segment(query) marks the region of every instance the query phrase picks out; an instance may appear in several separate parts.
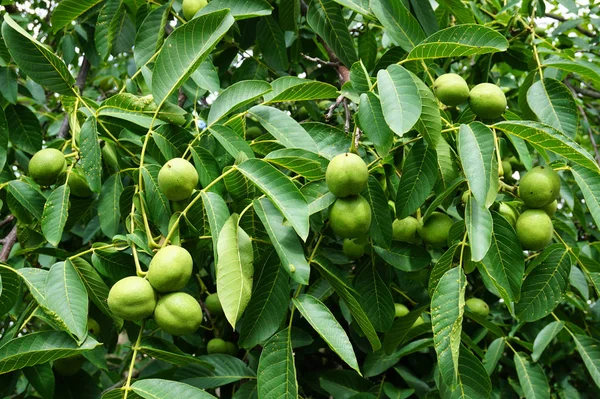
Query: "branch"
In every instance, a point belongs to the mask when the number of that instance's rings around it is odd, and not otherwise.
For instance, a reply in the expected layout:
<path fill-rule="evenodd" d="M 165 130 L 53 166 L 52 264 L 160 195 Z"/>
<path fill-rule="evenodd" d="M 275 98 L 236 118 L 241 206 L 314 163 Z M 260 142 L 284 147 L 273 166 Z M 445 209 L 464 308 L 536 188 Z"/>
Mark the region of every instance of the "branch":
<path fill-rule="evenodd" d="M 1 240 L 3 244 L 2 249 L 0 252 L 0 262 L 5 262 L 8 258 L 13 247 L 17 241 L 17 226 L 15 225 L 11 230 L 6 237 Z"/>
<path fill-rule="evenodd" d="M 319 64 L 328 65 L 328 66 L 337 67 L 340 65 L 339 62 L 335 63 L 337 62 L 326 61 L 316 57 L 312 57 L 303 53 L 301 53 L 301 56 L 306 59 L 310 61 L 315 62 Z"/>
<path fill-rule="evenodd" d="M 14 216 L 12 215 L 8 215 L 4 220 L 0 221 L 0 228 L 11 222 L 13 219 L 14 221 Z"/>
<path fill-rule="evenodd" d="M 575 29 L 584 35 L 591 38 L 596 38 L 596 34 L 587 29 L 580 25 L 576 25 Z M 547 12 L 544 16 L 550 18 L 554 19 L 561 22 L 565 22 L 569 20 L 560 15 L 555 14 Z"/>
<path fill-rule="evenodd" d="M 581 88 L 576 86 L 572 86 L 573 90 L 578 93 L 595 99 L 600 99 L 600 92 L 591 89 Z"/>

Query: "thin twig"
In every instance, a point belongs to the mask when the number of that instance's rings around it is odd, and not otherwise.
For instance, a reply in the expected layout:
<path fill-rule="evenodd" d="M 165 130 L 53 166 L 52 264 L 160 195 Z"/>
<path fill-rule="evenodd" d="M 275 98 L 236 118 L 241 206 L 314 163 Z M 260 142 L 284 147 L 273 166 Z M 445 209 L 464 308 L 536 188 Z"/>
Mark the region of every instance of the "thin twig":
<path fill-rule="evenodd" d="M 4 220 L 0 221 L 0 228 L 11 222 L 13 219 L 14 221 L 14 216 L 12 215 L 8 215 Z"/>
<path fill-rule="evenodd" d="M 345 114 L 345 122 L 344 129 L 346 133 L 348 133 L 350 129 L 350 122 L 351 116 L 348 104 L 346 99 L 344 98 L 343 102 L 342 103 L 344 108 Z M 358 133 L 357 136 L 358 138 Z"/>
<path fill-rule="evenodd" d="M 17 241 L 17 226 L 15 225 L 4 239 L 2 240 L 3 244 L 2 249 L 0 252 L 0 262 L 6 262 L 8 258 L 13 247 Z"/>
<path fill-rule="evenodd" d="M 594 150 L 596 162 L 600 165 L 600 154 L 594 137 L 594 133 L 589 122 L 585 109 L 579 104 L 576 104 L 579 111 L 583 118 L 585 123 L 588 127 L 588 134 L 592 145 Z M 565 81 L 565 85 L 570 89 L 576 98 L 576 91 L 574 87 L 567 81 Z"/>
<path fill-rule="evenodd" d="M 336 99 L 336 100 L 333 104 L 329 106 L 328 110 L 325 115 L 325 119 L 328 121 L 332 118 L 333 114 L 333 113 L 342 103 L 344 99 L 344 95 L 339 95 Z"/>
<path fill-rule="evenodd" d="M 335 67 L 339 66 L 341 64 L 338 62 L 334 62 L 323 60 L 317 57 L 314 57 L 301 53 L 301 56 L 306 59 L 312 62 L 316 62 L 316 63 L 325 65 Z"/>
<path fill-rule="evenodd" d="M 591 89 L 581 88 L 576 86 L 572 86 L 574 91 L 575 91 L 579 94 L 593 98 L 598 99 L 600 99 L 600 92 Z"/>
<path fill-rule="evenodd" d="M 586 36 L 591 38 L 595 38 L 596 34 L 587 29 L 580 25 L 576 25 L 575 29 Z M 569 20 L 564 17 L 553 13 L 548 12 L 543 16 L 548 17 L 554 19 L 561 22 L 565 22 Z"/>

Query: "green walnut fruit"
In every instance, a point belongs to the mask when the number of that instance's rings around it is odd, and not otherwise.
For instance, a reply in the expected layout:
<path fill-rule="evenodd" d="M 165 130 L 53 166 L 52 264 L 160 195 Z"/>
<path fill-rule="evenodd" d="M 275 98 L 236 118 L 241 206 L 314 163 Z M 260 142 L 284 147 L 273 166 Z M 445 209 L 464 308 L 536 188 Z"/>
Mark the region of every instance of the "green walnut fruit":
<path fill-rule="evenodd" d="M 227 349 L 226 353 L 230 355 L 231 356 L 236 356 L 238 352 L 238 347 L 235 343 L 231 342 L 226 342 Z"/>
<path fill-rule="evenodd" d="M 435 247 L 442 247 L 448 244 L 447 243 L 450 228 L 453 223 L 452 219 L 447 215 L 439 212 L 433 212 L 429 217 L 425 223 L 420 225 L 418 229 L 418 233 L 426 244 Z"/>
<path fill-rule="evenodd" d="M 170 245 L 161 249 L 155 254 L 150 263 L 147 275 L 147 279 L 155 290 L 162 293 L 177 291 L 183 288 L 187 283 L 191 277 L 193 266 L 193 261 L 189 252 L 180 246 Z"/>
<path fill-rule="evenodd" d="M 503 160 L 502 163 L 503 174 L 501 175 L 504 176 L 506 180 L 507 179 L 511 178 L 513 173 L 512 167 L 511 163 L 507 160 Z"/>
<path fill-rule="evenodd" d="M 490 311 L 488 304 L 484 301 L 478 298 L 469 298 L 465 303 L 466 307 L 472 312 L 482 317 L 486 317 L 489 315 Z"/>
<path fill-rule="evenodd" d="M 362 196 L 358 195 L 344 198 L 338 198 L 330 209 L 329 219 L 330 225 L 335 234 L 343 238 L 354 238 L 364 236 L 368 231 L 371 224 L 371 208 L 368 202 Z"/>
<path fill-rule="evenodd" d="M 545 211 L 538 209 L 528 209 L 521 214 L 517 221 L 516 228 L 517 236 L 523 248 L 529 250 L 539 250 L 545 247 L 550 241 L 552 237 L 553 231 L 552 221 Z"/>
<path fill-rule="evenodd" d="M 558 200 L 554 200 L 554 201 L 547 205 L 541 208 L 539 209 L 541 209 L 548 214 L 548 216 L 552 218 L 555 214 L 557 209 Z"/>
<path fill-rule="evenodd" d="M 183 0 L 182 5 L 182 10 L 184 18 L 188 20 L 192 19 L 196 13 L 207 5 L 207 0 Z"/>
<path fill-rule="evenodd" d="M 469 94 L 469 102 L 471 110 L 478 116 L 487 119 L 493 119 L 499 117 L 505 112 L 507 104 L 506 96 L 500 87 L 490 83 L 481 83 L 472 88 Z"/>
<path fill-rule="evenodd" d="M 345 238 L 343 241 L 343 252 L 349 259 L 354 260 L 359 258 L 363 256 L 365 252 L 365 246 L 366 244 L 362 242 L 358 239 L 353 239 Z"/>
<path fill-rule="evenodd" d="M 158 184 L 161 191 L 170 201 L 180 201 L 189 198 L 198 183 L 198 173 L 192 164 L 188 161 L 182 158 L 173 158 L 164 164 L 158 175 Z"/>
<path fill-rule="evenodd" d="M 198 302 L 189 294 L 182 292 L 175 292 L 163 296 L 158 300 L 154 314 L 154 318 L 159 327 L 166 332 L 172 335 L 184 335 L 191 334 L 198 330 L 202 322 L 203 318 L 202 310 Z"/>
<path fill-rule="evenodd" d="M 69 377 L 75 375 L 81 368 L 85 361 L 85 358 L 81 355 L 75 355 L 64 358 L 58 359 L 53 362 L 53 367 L 56 372 L 60 375 Z"/>
<path fill-rule="evenodd" d="M 108 296 L 108 305 L 112 313 L 116 316 L 125 320 L 136 321 L 142 320 L 148 317 L 153 313 L 156 306 L 156 294 L 152 286 L 149 281 L 143 278 L 135 276 L 130 276 L 120 280 L 112 286 Z"/>
<path fill-rule="evenodd" d="M 213 293 L 213 294 L 208 295 L 205 300 L 204 304 L 206 308 L 209 312 L 211 316 L 218 316 L 223 314 L 223 309 L 217 293 Z"/>
<path fill-rule="evenodd" d="M 335 156 L 330 162 L 326 171 L 326 182 L 329 189 L 335 196 L 342 198 L 354 195 L 358 195 L 366 186 L 368 181 L 369 173 L 367 166 L 363 160 L 358 155 L 351 153 L 346 153 Z"/>
<path fill-rule="evenodd" d="M 331 101 L 327 100 L 323 100 L 318 103 L 318 107 L 321 111 L 325 111 L 329 109 L 331 105 L 335 104 Z"/>
<path fill-rule="evenodd" d="M 393 227 L 393 240 L 416 244 L 420 244 L 421 240 L 417 232 L 419 227 L 419 223 L 415 217 L 409 216 L 403 219 L 398 219 L 394 220 L 392 227 Z"/>
<path fill-rule="evenodd" d="M 517 211 L 515 209 L 508 205 L 504 203 L 500 203 L 499 206 L 498 211 L 513 227 L 513 229 L 516 225 L 517 220 L 519 215 Z"/>
<path fill-rule="evenodd" d="M 419 326 L 425 323 L 424 319 L 421 317 L 423 316 L 419 316 L 414 323 L 411 328 L 414 328 Z"/>
<path fill-rule="evenodd" d="M 467 101 L 469 97 L 469 89 L 467 83 L 459 74 L 449 73 L 440 76 L 435 80 L 433 88 L 436 96 L 443 104 L 450 106 L 455 106 L 463 103 Z"/>
<path fill-rule="evenodd" d="M 88 184 L 86 179 L 81 171 L 77 168 L 78 169 L 73 169 L 68 179 L 68 185 L 70 189 L 70 194 L 77 197 L 81 198 L 85 198 L 90 197 L 93 193 Z"/>
<path fill-rule="evenodd" d="M 263 131 L 257 126 L 251 126 L 246 129 L 246 133 L 245 136 L 247 140 L 251 140 L 255 139 L 263 134 Z"/>
<path fill-rule="evenodd" d="M 98 336 L 100 333 L 101 329 L 99 324 L 96 320 L 92 318 L 88 318 L 87 328 L 89 333 L 93 335 L 94 336 Z"/>
<path fill-rule="evenodd" d="M 404 305 L 399 303 L 394 303 L 395 311 L 395 316 L 396 318 L 405 316 L 410 312 L 408 308 Z"/>
<path fill-rule="evenodd" d="M 304 120 L 308 118 L 309 118 L 309 114 L 307 109 L 303 106 L 298 109 L 298 111 L 296 117 L 299 120 Z"/>
<path fill-rule="evenodd" d="M 228 349 L 227 342 L 219 338 L 212 338 L 207 344 L 207 350 L 208 354 L 224 354 L 228 353 Z"/>
<path fill-rule="evenodd" d="M 560 178 L 557 172 L 550 167 L 544 166 L 537 166 L 525 174 L 521 179 L 519 185 L 519 195 L 527 207 L 532 208 L 541 208 L 549 204 L 559 197 L 560 189 Z"/>
<path fill-rule="evenodd" d="M 172 201 L 171 208 L 173 212 L 182 212 L 188 205 L 190 201 L 187 198 L 186 200 L 178 201 Z"/>
<path fill-rule="evenodd" d="M 462 262 L 463 270 L 465 274 L 469 274 L 473 272 L 476 268 L 477 263 L 471 260 L 471 251 L 470 249 L 467 245 L 462 252 Z M 455 253 L 454 257 L 457 261 L 460 260 L 461 252 L 462 251 L 458 250 Z"/>
<path fill-rule="evenodd" d="M 57 149 L 49 148 L 41 150 L 34 154 L 29 163 L 29 175 L 39 184 L 47 186 L 55 183 L 60 173 L 66 170 L 66 162 L 63 153 Z"/>

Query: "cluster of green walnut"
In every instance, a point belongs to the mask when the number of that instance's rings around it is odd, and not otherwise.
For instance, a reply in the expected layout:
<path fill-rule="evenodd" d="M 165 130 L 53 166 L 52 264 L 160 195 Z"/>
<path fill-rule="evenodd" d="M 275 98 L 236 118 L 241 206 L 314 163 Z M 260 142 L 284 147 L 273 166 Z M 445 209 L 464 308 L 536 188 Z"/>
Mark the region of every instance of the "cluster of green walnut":
<path fill-rule="evenodd" d="M 58 182 L 64 178 L 66 179 L 67 164 L 64 153 L 51 147 L 38 151 L 30 160 L 28 168 L 30 177 L 39 184 L 43 186 L 49 186 Z M 71 195 L 82 198 L 90 197 L 93 193 L 89 187 L 81 167 L 75 164 L 68 176 L 67 183 L 69 187 Z"/>

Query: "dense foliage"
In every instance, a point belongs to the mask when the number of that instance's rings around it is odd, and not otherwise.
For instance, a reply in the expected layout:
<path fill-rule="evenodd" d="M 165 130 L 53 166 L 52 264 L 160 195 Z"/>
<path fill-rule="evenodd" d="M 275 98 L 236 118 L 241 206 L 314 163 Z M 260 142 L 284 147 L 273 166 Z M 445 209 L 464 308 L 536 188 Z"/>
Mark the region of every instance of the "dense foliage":
<path fill-rule="evenodd" d="M 3 1 L 0 47 L 0 370 L 0 396 L 14 398 L 401 398 L 600 398 L 600 232 L 600 178 L 598 141 L 600 81 L 598 2 L 569 0 L 277 0 L 152 0 Z"/>

